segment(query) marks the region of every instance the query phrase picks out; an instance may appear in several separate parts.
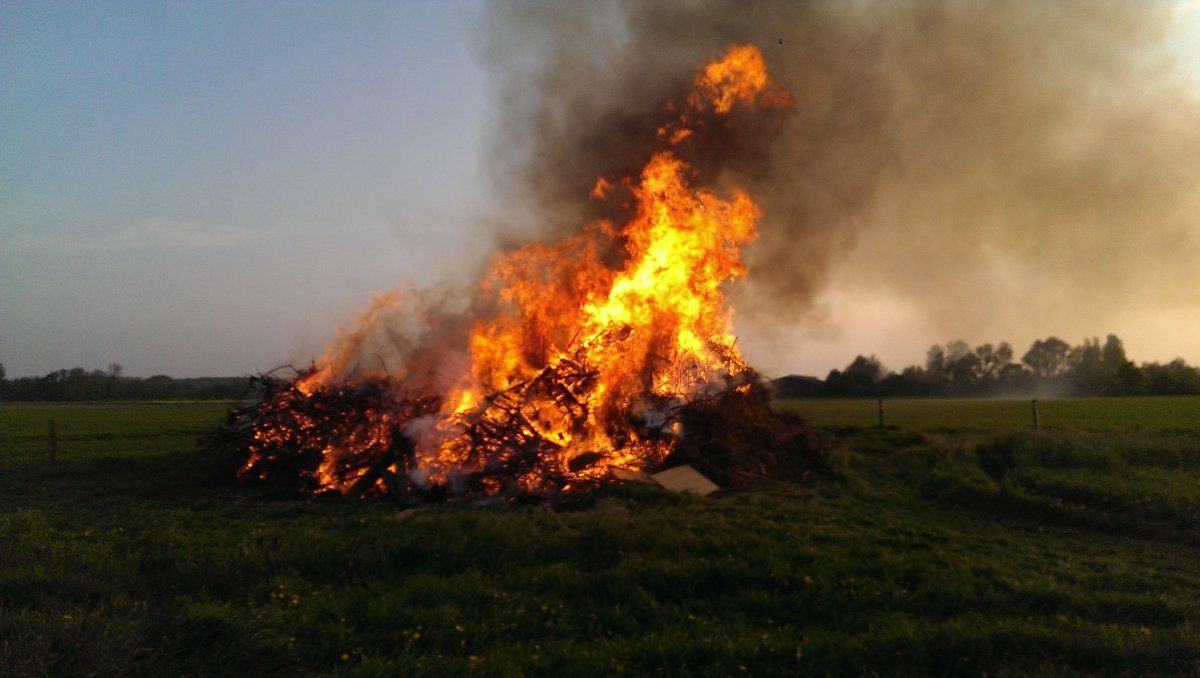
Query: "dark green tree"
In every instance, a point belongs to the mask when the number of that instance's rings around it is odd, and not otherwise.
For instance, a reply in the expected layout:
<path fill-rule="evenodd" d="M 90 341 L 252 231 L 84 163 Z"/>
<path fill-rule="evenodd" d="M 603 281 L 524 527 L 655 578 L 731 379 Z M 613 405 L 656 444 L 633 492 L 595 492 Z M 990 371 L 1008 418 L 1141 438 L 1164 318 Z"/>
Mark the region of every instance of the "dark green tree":
<path fill-rule="evenodd" d="M 887 372 L 881 362 L 874 356 L 867 357 L 860 355 L 842 371 L 832 370 L 826 380 L 827 387 L 832 394 L 850 396 L 861 396 L 876 395 L 879 390 L 879 383 L 885 376 Z"/>
<path fill-rule="evenodd" d="M 1115 367 L 1126 364 L 1130 362 L 1127 358 L 1122 341 L 1116 335 L 1108 334 L 1102 350 L 1102 360 L 1105 365 Z"/>
<path fill-rule="evenodd" d="M 1103 379 L 1103 393 L 1107 395 L 1136 395 L 1143 392 L 1142 374 L 1135 364 L 1127 358 L 1123 343 L 1117 336 L 1109 334 L 1101 351 L 1101 360 Z"/>
<path fill-rule="evenodd" d="M 926 364 L 925 369 L 930 379 L 936 383 L 940 383 L 944 381 L 946 372 L 946 354 L 944 349 L 939 345 L 933 345 L 927 353 Z"/>
<path fill-rule="evenodd" d="M 1106 377 L 1102 357 L 1102 352 L 1098 338 L 1085 339 L 1082 345 L 1072 348 L 1067 360 L 1072 380 L 1080 393 L 1089 395 L 1103 393 Z"/>
<path fill-rule="evenodd" d="M 1181 357 L 1167 364 L 1147 363 L 1142 366 L 1146 392 L 1153 395 L 1173 395 L 1200 394 L 1200 368 L 1188 366 Z"/>
<path fill-rule="evenodd" d="M 997 347 L 989 343 L 983 344 L 976 348 L 975 353 L 979 361 L 981 379 L 986 382 L 991 383 L 996 381 L 1007 366 L 1011 364 L 1013 355 L 1011 345 L 1007 342 L 1001 342 Z"/>
<path fill-rule="evenodd" d="M 1071 349 L 1070 345 L 1056 337 L 1050 337 L 1044 340 L 1036 340 L 1031 347 L 1022 358 L 1022 362 L 1027 365 L 1036 376 L 1043 378 L 1050 378 L 1062 375 L 1068 370 L 1069 363 L 1067 359 Z"/>

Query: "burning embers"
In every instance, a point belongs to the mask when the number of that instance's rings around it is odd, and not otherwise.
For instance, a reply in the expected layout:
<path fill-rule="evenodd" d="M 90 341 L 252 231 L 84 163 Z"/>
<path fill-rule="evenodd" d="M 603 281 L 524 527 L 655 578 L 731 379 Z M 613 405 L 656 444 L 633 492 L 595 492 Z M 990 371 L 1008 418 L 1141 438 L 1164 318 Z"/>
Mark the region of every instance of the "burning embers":
<path fill-rule="evenodd" d="M 678 118 L 658 128 L 658 143 L 638 178 L 599 178 L 592 197 L 615 202 L 630 216 L 624 226 L 600 221 L 558 245 L 531 244 L 497 258 L 475 304 L 463 316 L 433 315 L 405 307 L 398 296 L 383 296 L 307 370 L 288 382 L 266 377 L 260 402 L 234 413 L 227 430 L 245 454 L 244 479 L 294 478 L 305 491 L 336 490 L 348 494 L 430 492 L 457 496 L 524 495 L 552 496 L 605 481 L 613 468 L 652 470 L 683 450 L 698 411 L 712 419 L 733 410 L 750 419 L 769 420 L 776 443 L 788 437 L 771 414 L 761 386 L 736 349 L 721 285 L 744 274 L 739 249 L 754 238 L 758 207 L 740 191 L 725 199 L 693 184 L 693 171 L 679 156 L 707 124 L 738 110 L 785 104 L 787 95 L 771 85 L 758 49 L 741 45 L 697 74 L 694 91 L 680 101 Z M 457 338 L 467 359 L 460 373 L 447 376 L 446 332 L 426 332 L 415 340 L 391 334 L 394 369 L 371 353 L 369 340 L 403 311 L 420 316 L 419 324 L 467 327 Z M 380 371 L 359 371 L 362 366 L 381 360 Z M 436 378 L 428 369 L 431 359 L 439 363 Z"/>

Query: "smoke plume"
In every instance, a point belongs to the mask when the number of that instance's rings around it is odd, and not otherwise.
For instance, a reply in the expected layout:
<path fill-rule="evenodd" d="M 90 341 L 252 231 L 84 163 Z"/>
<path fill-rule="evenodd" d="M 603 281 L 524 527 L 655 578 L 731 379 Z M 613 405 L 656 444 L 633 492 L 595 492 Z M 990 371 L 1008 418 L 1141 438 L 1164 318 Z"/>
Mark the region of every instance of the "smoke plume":
<path fill-rule="evenodd" d="M 750 275 L 736 297 L 738 327 L 763 332 L 784 322 L 812 321 L 820 315 L 819 295 L 834 278 L 858 290 L 877 290 L 917 308 L 935 336 L 1001 336 L 1052 318 L 1055 324 L 1032 332 L 1085 330 L 1131 317 L 1130 308 L 1192 309 L 1200 283 L 1200 104 L 1196 88 L 1159 49 L 1170 22 L 1170 5 L 1137 1 L 985 2 L 758 2 L 751 0 L 694 0 L 686 2 L 496 2 L 488 8 L 481 37 L 481 62 L 488 71 L 498 104 L 491 154 L 499 194 L 508 197 L 514 224 L 503 235 L 512 242 L 571 234 L 587 219 L 610 216 L 588 196 L 599 175 L 612 180 L 636 175 L 668 113 L 661 106 L 687 89 L 700 65 L 734 42 L 758 45 L 773 78 L 795 101 L 775 118 L 730 122 L 693 149 L 688 161 L 717 186 L 742 186 L 763 208 L 760 239 L 748 253 Z"/>

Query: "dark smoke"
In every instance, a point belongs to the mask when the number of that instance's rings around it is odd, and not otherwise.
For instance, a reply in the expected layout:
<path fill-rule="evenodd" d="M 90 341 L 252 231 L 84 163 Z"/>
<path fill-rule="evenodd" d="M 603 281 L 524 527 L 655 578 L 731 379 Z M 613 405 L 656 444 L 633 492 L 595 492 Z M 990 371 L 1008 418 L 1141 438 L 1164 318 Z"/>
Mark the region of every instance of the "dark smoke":
<path fill-rule="evenodd" d="M 682 2 L 496 2 L 486 12 L 481 54 L 498 102 L 492 156 L 500 194 L 510 197 L 517 226 L 503 234 L 513 241 L 575 232 L 581 221 L 603 215 L 587 196 L 597 177 L 634 176 L 649 153 L 662 103 L 686 89 L 698 68 L 733 43 L 753 43 L 763 51 L 772 78 L 797 100 L 781 119 L 725 129 L 688 159 L 720 186 L 741 185 L 764 209 L 760 240 L 748 253 L 751 275 L 737 296 L 739 326 L 763 331 L 783 318 L 793 323 L 817 315 L 816 297 L 834 275 L 861 290 L 883 290 L 922 311 L 936 337 L 1013 333 L 1016 325 L 1064 333 L 1129 316 L 1131 307 L 1194 308 L 1200 283 L 1200 100 L 1195 86 L 1159 50 L 1171 17 L 1167 2 L 770 2 L 707 0 Z M 1059 324 L 1043 329 L 1035 325 L 1048 317 Z"/>

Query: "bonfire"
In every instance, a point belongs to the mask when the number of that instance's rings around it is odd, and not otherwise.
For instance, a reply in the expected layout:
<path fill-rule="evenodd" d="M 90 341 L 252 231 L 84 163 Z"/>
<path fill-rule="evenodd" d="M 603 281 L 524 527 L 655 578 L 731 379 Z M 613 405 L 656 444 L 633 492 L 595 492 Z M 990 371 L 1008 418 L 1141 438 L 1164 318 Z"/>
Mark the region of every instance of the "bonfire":
<path fill-rule="evenodd" d="M 454 498 L 560 496 L 610 482 L 615 470 L 652 471 L 674 463 L 693 463 L 720 482 L 732 485 L 788 464 L 814 462 L 803 425 L 772 413 L 766 388 L 738 351 L 723 287 L 746 273 L 740 250 L 754 239 L 761 210 L 739 189 L 724 197 L 696 184 L 697 175 L 685 160 L 687 147 L 712 126 L 734 123 L 731 116 L 789 107 L 792 99 L 770 81 L 760 52 L 754 46 L 735 46 L 696 73 L 692 90 L 663 106 L 673 117 L 657 128 L 657 141 L 638 177 L 599 177 L 591 195 L 628 216 L 623 223 L 603 221 L 588 224 L 575 236 L 554 244 L 533 243 L 497 256 L 472 305 L 463 312 L 433 311 L 412 295 L 384 294 L 308 368 L 285 378 L 263 375 L 257 401 L 233 411 L 221 437 L 242 453 L 240 475 L 244 480 L 286 482 L 305 492 L 334 491 L 351 496 L 419 494 Z"/>

